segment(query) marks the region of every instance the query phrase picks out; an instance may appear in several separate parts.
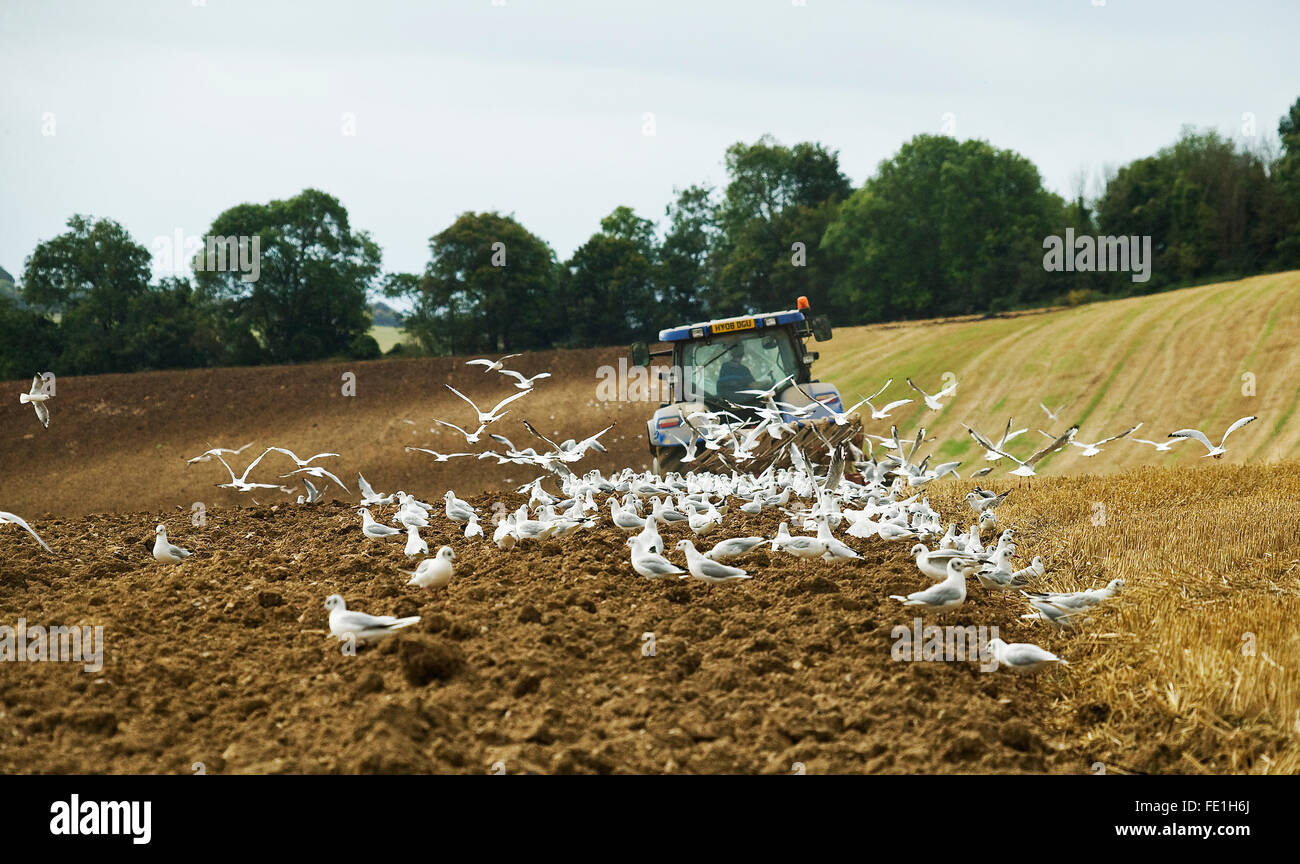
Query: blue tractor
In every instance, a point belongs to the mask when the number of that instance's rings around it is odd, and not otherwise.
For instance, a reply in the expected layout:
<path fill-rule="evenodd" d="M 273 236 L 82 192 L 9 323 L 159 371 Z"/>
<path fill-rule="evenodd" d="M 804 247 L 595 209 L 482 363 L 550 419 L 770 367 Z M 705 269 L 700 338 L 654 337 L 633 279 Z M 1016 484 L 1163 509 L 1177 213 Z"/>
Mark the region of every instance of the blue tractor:
<path fill-rule="evenodd" d="M 861 444 L 862 425 L 856 414 L 837 423 L 833 415 L 844 411 L 844 403 L 836 386 L 813 378 L 812 365 L 819 355 L 807 347 L 810 337 L 820 342 L 832 338 L 827 316 L 810 317 L 808 299 L 799 297 L 796 309 L 714 320 L 664 329 L 653 349 L 642 342 L 632 345 L 632 363 L 649 367 L 667 387 L 660 392 L 667 397 L 646 424 L 654 471 L 695 470 L 760 472 L 769 466 L 789 464 L 789 444 L 815 450 L 852 440 Z M 760 424 L 760 412 L 775 404 L 781 412 L 782 429 L 769 422 L 763 433 L 746 441 L 745 432 Z M 729 442 L 716 450 L 702 445 L 706 437 Z M 737 459 L 736 441 L 748 443 Z"/>

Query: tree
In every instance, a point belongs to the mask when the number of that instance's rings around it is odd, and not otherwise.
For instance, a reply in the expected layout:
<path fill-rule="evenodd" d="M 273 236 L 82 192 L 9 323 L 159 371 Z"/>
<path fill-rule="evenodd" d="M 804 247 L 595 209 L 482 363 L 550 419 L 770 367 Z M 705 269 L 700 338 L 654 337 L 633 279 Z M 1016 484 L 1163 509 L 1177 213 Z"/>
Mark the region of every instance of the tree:
<path fill-rule="evenodd" d="M 412 296 L 415 308 L 406 319 L 405 329 L 430 353 L 512 352 L 550 347 L 558 325 L 570 312 L 556 299 L 557 266 L 552 249 L 511 217 L 494 213 L 464 213 L 447 229 L 430 238 L 431 259 L 416 287 L 408 273 L 389 277 L 385 290 L 391 296 Z"/>
<path fill-rule="evenodd" d="M 839 169 L 837 152 L 814 143 L 803 142 L 790 149 L 765 136 L 751 146 L 739 142 L 728 149 L 725 162 L 730 179 L 716 217 L 721 232 L 712 257 L 712 283 L 708 297 L 710 311 L 716 315 L 790 307 L 797 295 L 806 295 L 819 307 L 829 300 L 826 284 L 837 264 L 828 256 L 820 261 L 822 235 L 852 190 L 848 179 Z"/>
<path fill-rule="evenodd" d="M 1276 221 L 1279 226 L 1276 265 L 1287 268 L 1300 267 L 1300 98 L 1298 98 L 1279 121 L 1278 131 L 1284 153 L 1275 165 L 1274 172 L 1278 185 L 1278 200 Z"/>
<path fill-rule="evenodd" d="M 60 368 L 58 361 L 63 351 L 62 336 L 57 323 L 34 311 L 24 308 L 12 297 L 0 296 L 0 380 L 15 380 L 26 381 L 39 372 L 54 371 Z"/>
<path fill-rule="evenodd" d="M 206 241 L 219 253 L 226 238 L 237 244 L 241 266 L 230 265 L 237 246 L 231 244 L 225 266 L 216 254 L 200 253 L 195 260 L 195 280 L 204 298 L 221 305 L 227 325 L 226 340 L 246 356 L 228 358 L 237 362 L 298 362 L 347 354 L 371 325 L 366 296 L 380 271 L 381 251 L 366 232 L 351 229 L 347 211 L 334 196 L 309 188 L 293 198 L 263 204 L 242 204 L 225 211 L 213 222 Z M 252 339 L 260 350 L 252 351 Z"/>
<path fill-rule="evenodd" d="M 1037 168 L 1024 157 L 977 140 L 960 142 L 945 136 L 919 135 L 903 146 L 895 156 L 881 163 L 877 174 L 845 202 L 823 238 L 823 248 L 842 257 L 844 271 L 836 278 L 834 303 L 851 308 L 859 321 L 962 314 L 1006 308 L 1042 298 L 1046 293 L 1042 240 L 1060 228 L 1063 204 L 1059 198 L 1043 189 Z"/>
<path fill-rule="evenodd" d="M 26 261 L 22 291 L 24 301 L 36 311 L 59 318 L 64 349 L 59 361 L 61 373 L 131 372 L 138 366 L 131 343 L 132 306 L 148 291 L 151 256 L 147 248 L 134 242 L 124 227 L 111 220 L 75 215 L 67 222 L 69 231 L 39 244 Z"/>
<path fill-rule="evenodd" d="M 601 232 L 594 235 L 576 251 L 566 266 L 564 282 L 570 344 L 584 347 L 627 343 L 645 338 L 657 319 L 656 255 L 654 223 L 635 215 L 630 208 L 620 206 L 601 221 Z"/>
<path fill-rule="evenodd" d="M 683 190 L 675 190 L 676 200 L 666 208 L 669 226 L 659 251 L 659 306 L 654 328 L 659 329 L 702 319 L 705 314 L 705 296 L 708 289 L 709 255 L 717 234 L 716 206 L 711 187 L 691 186 Z"/>

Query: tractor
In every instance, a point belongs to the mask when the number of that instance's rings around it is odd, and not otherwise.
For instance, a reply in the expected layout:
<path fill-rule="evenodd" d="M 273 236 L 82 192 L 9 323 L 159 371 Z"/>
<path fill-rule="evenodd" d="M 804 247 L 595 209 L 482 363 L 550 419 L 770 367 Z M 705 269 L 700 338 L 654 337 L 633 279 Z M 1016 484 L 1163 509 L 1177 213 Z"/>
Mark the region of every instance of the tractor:
<path fill-rule="evenodd" d="M 862 427 L 857 413 L 837 423 L 834 415 L 844 411 L 844 403 L 836 386 L 813 378 L 812 366 L 820 354 L 807 348 L 810 336 L 820 343 L 832 338 L 831 326 L 826 315 L 810 316 L 808 299 L 799 296 L 795 309 L 701 322 L 662 330 L 657 344 L 635 343 L 630 347 L 634 365 L 650 367 L 651 378 L 659 377 L 659 395 L 666 398 L 646 424 L 654 473 L 685 470 L 760 473 L 768 467 L 790 464 L 790 443 L 805 451 L 834 447 L 849 441 L 862 444 Z M 738 460 L 730 439 L 716 450 L 703 446 L 701 412 L 728 412 L 721 417 L 737 437 L 758 423 L 759 409 L 769 408 L 773 401 L 782 412 L 781 420 L 794 434 L 776 427 L 778 439 L 765 430 L 748 459 Z"/>

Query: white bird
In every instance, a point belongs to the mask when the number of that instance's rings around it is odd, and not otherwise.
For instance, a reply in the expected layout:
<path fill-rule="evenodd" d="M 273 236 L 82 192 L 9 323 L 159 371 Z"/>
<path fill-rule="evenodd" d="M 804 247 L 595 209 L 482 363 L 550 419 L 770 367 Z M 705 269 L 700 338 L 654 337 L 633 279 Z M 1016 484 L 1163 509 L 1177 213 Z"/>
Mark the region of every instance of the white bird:
<path fill-rule="evenodd" d="M 416 623 L 420 620 L 419 616 L 396 618 L 392 616 L 376 616 L 357 611 L 348 610 L 342 596 L 335 594 L 328 597 L 324 604 L 329 613 L 329 625 L 331 634 L 340 641 L 350 637 L 359 643 L 375 641 Z"/>
<path fill-rule="evenodd" d="M 961 605 L 965 600 L 967 595 L 966 576 L 978 566 L 971 558 L 954 558 L 949 559 L 945 580 L 926 589 L 905 596 L 891 595 L 891 599 L 900 600 L 904 606 L 922 607 L 934 611 L 944 611 Z"/>
<path fill-rule="evenodd" d="M 635 572 L 648 579 L 664 578 L 674 575 L 680 575 L 685 572 L 670 561 L 646 546 L 638 537 L 630 537 L 625 544 L 631 547 L 631 564 Z"/>
<path fill-rule="evenodd" d="M 1078 430 L 1078 425 L 1071 427 L 1059 437 L 1023 461 L 1004 451 L 997 451 L 1018 464 L 1018 468 L 1008 473 L 1025 478 L 1035 476 L 1034 466 L 1046 456 L 1060 449 L 1073 439 Z"/>
<path fill-rule="evenodd" d="M 1083 616 L 1089 610 L 1114 596 L 1126 584 L 1122 578 L 1116 578 L 1102 588 L 1073 592 L 1021 592 L 1036 612 L 1020 616 L 1024 618 L 1043 620 L 1063 628 L 1073 627 L 1076 618 Z"/>
<path fill-rule="evenodd" d="M 1104 444 L 1123 438 L 1140 428 L 1144 424 L 1140 423 L 1116 435 L 1106 438 L 1094 443 L 1089 443 L 1081 442 L 1071 439 L 1068 443 L 1072 446 L 1081 448 L 1081 456 L 1090 457 L 1097 455 L 1101 452 L 1100 447 Z M 1053 436 L 1039 429 L 1039 432 L 1050 440 Z"/>
<path fill-rule="evenodd" d="M 1193 429 L 1184 429 L 1176 431 L 1170 434 L 1169 438 L 1190 438 L 1201 442 L 1207 449 L 1205 456 L 1220 459 L 1226 452 L 1226 441 L 1233 432 L 1258 418 L 1252 415 L 1240 419 L 1233 423 L 1226 431 L 1217 447 L 1213 445 L 1203 432 Z"/>
<path fill-rule="evenodd" d="M 187 465 L 199 462 L 207 462 L 212 460 L 214 456 L 225 455 L 238 455 L 253 444 L 250 442 L 237 449 L 223 448 L 213 448 L 196 457 L 187 460 Z"/>
<path fill-rule="evenodd" d="M 306 459 L 300 459 L 293 451 L 280 447 L 272 446 L 267 448 L 267 452 L 275 451 L 287 456 L 294 461 L 298 468 L 304 468 L 317 459 L 331 457 L 337 457 L 341 454 L 335 453 L 320 453 L 312 456 Z"/>
<path fill-rule="evenodd" d="M 492 423 L 505 415 L 496 413 L 504 406 L 527 395 L 530 391 L 522 391 L 506 398 L 497 403 L 489 412 L 483 412 L 474 401 L 449 385 L 443 384 L 446 388 L 470 405 L 475 411 L 477 415 L 477 422 L 484 425 Z"/>
<path fill-rule="evenodd" d="M 318 466 L 309 466 L 297 469 L 285 475 L 279 475 L 283 478 L 293 476 L 299 474 L 305 474 L 322 479 L 329 479 L 341 487 L 345 492 L 350 494 L 350 490 L 346 486 L 339 478 L 327 470 Z"/>
<path fill-rule="evenodd" d="M 452 490 L 448 490 L 444 496 L 444 508 L 446 516 L 456 522 L 467 523 L 476 515 L 471 505 L 461 499 L 457 498 Z"/>
<path fill-rule="evenodd" d="M 315 504 L 321 502 L 323 495 L 311 481 L 304 477 L 303 481 L 307 494 L 306 496 L 298 496 L 297 504 Z"/>
<path fill-rule="evenodd" d="M 1131 438 L 1130 440 L 1136 443 L 1148 445 L 1152 446 L 1157 452 L 1167 452 L 1172 450 L 1173 445 L 1189 439 L 1180 437 L 1164 441 L 1154 441 L 1143 439 Z"/>
<path fill-rule="evenodd" d="M 48 408 L 44 403 L 50 399 L 51 395 L 47 388 L 47 376 L 51 376 L 51 372 L 34 376 L 29 393 L 20 394 L 20 404 L 32 404 L 38 419 L 44 427 L 48 429 L 50 418 Z"/>
<path fill-rule="evenodd" d="M 453 458 L 470 456 L 476 454 L 465 452 L 441 453 L 431 449 L 410 446 L 406 446 L 405 450 L 409 452 L 420 452 L 434 456 L 436 462 L 443 463 L 448 461 Z"/>
<path fill-rule="evenodd" d="M 941 410 L 943 406 L 940 400 L 954 393 L 958 383 L 955 379 L 947 386 L 937 393 L 933 395 L 928 394 L 915 385 L 909 376 L 906 380 L 909 386 L 917 392 L 922 395 L 928 408 L 936 411 Z"/>
<path fill-rule="evenodd" d="M 523 355 L 517 353 L 505 355 L 495 361 L 484 358 L 480 358 L 468 361 L 467 360 L 465 365 L 475 365 L 482 366 L 484 372 L 497 371 L 502 371 L 504 362 Z"/>
<path fill-rule="evenodd" d="M 737 557 L 745 554 L 754 548 L 764 543 L 768 542 L 766 538 L 758 536 L 725 539 L 713 546 L 704 556 L 713 560 L 722 560 L 726 558 Z"/>
<path fill-rule="evenodd" d="M 163 563 L 178 563 L 192 554 L 189 550 L 176 546 L 169 542 L 165 525 L 159 523 L 155 530 L 156 538 L 152 553 L 156 560 Z"/>
<path fill-rule="evenodd" d="M 248 475 L 251 471 L 260 461 L 265 454 L 263 453 L 249 464 L 241 475 L 237 478 L 233 470 L 225 460 L 219 454 L 214 457 L 225 466 L 230 475 L 230 483 L 216 484 L 218 488 L 230 488 L 241 492 L 245 492 L 261 488 L 271 489 L 280 487 L 276 484 L 254 483 L 247 480 Z"/>
<path fill-rule="evenodd" d="M 1068 665 L 1067 661 L 1062 660 L 1054 654 L 1036 645 L 1029 643 L 1007 643 L 996 637 L 986 643 L 987 652 L 992 655 L 998 666 L 1004 666 L 1016 672 L 1033 672 L 1044 666 L 1054 664 Z"/>
<path fill-rule="evenodd" d="M 11 523 L 17 525 L 25 530 L 44 548 L 53 555 L 53 551 L 40 536 L 36 533 L 24 519 L 12 513 L 0 511 L 0 524 L 7 523 Z"/>
<path fill-rule="evenodd" d="M 1054 411 L 1050 410 L 1047 406 L 1040 402 L 1040 408 L 1047 414 L 1049 421 L 1056 422 L 1058 419 L 1059 412 L 1067 406 L 1063 404 Z"/>
<path fill-rule="evenodd" d="M 911 398 L 893 401 L 878 409 L 875 407 L 872 401 L 887 389 L 892 384 L 893 380 L 892 378 L 886 382 L 884 386 L 869 398 L 864 400 L 871 412 L 871 418 L 877 420 L 888 419 L 893 410 L 904 405 L 913 402 Z"/>
<path fill-rule="evenodd" d="M 455 424 L 450 423 L 436 418 L 434 422 L 442 426 L 456 430 L 464 437 L 467 443 L 478 443 L 484 430 L 486 429 L 486 424 L 481 423 L 474 433 L 470 433 Z"/>
<path fill-rule="evenodd" d="M 415 571 L 400 571 L 411 577 L 407 584 L 423 588 L 444 588 L 448 586 L 453 577 L 453 563 L 457 558 L 452 547 L 445 545 L 440 547 L 435 556 L 422 561 Z"/>
<path fill-rule="evenodd" d="M 989 461 L 996 461 L 1003 458 L 1002 451 L 1008 442 L 1025 433 L 1027 429 L 1012 430 L 1012 419 L 1009 418 L 1006 428 L 1001 438 L 996 443 L 986 439 L 970 426 L 964 426 L 975 441 L 985 448 L 984 460 Z"/>
<path fill-rule="evenodd" d="M 786 522 L 782 522 L 779 526 L 777 535 L 771 542 L 772 551 L 785 551 L 798 557 L 807 558 L 819 557 L 825 554 L 827 550 L 824 542 L 817 537 L 805 536 L 801 535 L 797 536 L 791 535 Z"/>
<path fill-rule="evenodd" d="M 428 542 L 419 536 L 418 530 L 419 526 L 407 523 L 406 526 L 408 537 L 404 552 L 407 557 L 411 556 L 428 553 Z"/>
<path fill-rule="evenodd" d="M 363 518 L 363 531 L 364 535 L 370 538 L 375 539 L 387 537 L 402 533 L 400 529 L 388 526 L 378 522 L 374 519 L 368 508 L 362 507 L 357 511 Z"/>
<path fill-rule="evenodd" d="M 538 380 L 551 377 L 551 373 L 547 372 L 540 373 L 530 377 L 526 377 L 517 371 L 502 369 L 500 374 L 515 378 L 516 382 L 513 386 L 523 391 L 531 390 Z"/>
<path fill-rule="evenodd" d="M 686 555 L 688 573 L 678 577 L 683 578 L 693 577 L 712 585 L 735 580 L 743 580 L 752 578 L 745 570 L 720 563 L 706 557 L 697 551 L 693 543 L 686 538 L 678 542 L 676 548 Z"/>
<path fill-rule="evenodd" d="M 363 495 L 360 503 L 364 506 L 375 505 L 383 505 L 390 504 L 396 496 L 392 494 L 386 495 L 378 495 L 367 480 L 363 476 L 359 471 L 358 478 L 358 486 Z"/>

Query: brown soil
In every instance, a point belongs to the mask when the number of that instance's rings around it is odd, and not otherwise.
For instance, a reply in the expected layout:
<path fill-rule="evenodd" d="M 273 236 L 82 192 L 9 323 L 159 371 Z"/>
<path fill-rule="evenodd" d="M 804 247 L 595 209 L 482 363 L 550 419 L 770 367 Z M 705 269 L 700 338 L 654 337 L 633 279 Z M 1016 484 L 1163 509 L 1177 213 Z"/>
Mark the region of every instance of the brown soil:
<path fill-rule="evenodd" d="M 508 552 L 454 535 L 458 577 L 444 594 L 404 586 L 402 540 L 366 540 L 351 505 L 210 508 L 204 528 L 191 525 L 188 514 L 165 518 L 174 541 L 195 551 L 182 565 L 161 566 L 148 555 L 156 513 L 44 519 L 38 528 L 59 555 L 48 555 L 13 525 L 0 529 L 0 624 L 104 625 L 105 661 L 97 675 L 73 663 L 0 663 L 0 772 L 30 772 L 703 772 L 837 772 L 1087 772 L 1089 756 L 1049 733 L 1050 689 L 1008 672 L 980 672 L 974 662 L 894 662 L 890 629 L 913 619 L 887 596 L 925 585 L 902 545 L 848 539 L 866 558 L 836 566 L 756 549 L 741 561 L 756 578 L 720 586 L 641 579 L 629 569 L 623 534 L 609 525 Z M 422 615 L 418 626 L 350 657 L 328 636 L 324 598 L 341 592 L 351 607 L 376 614 Z M 1021 625 L 1019 604 L 972 587 L 970 602 L 938 623 L 999 625 L 1005 640 L 1029 639 L 1059 650 L 1058 637 Z M 778 516 L 751 517 L 732 510 L 723 533 L 775 533 Z M 449 522 L 440 518 L 424 532 L 432 547 L 448 540 Z M 654 633 L 655 656 L 642 656 L 645 633 Z M 481 494 L 472 500 L 485 513 L 497 498 Z M 670 547 L 685 531 L 663 532 Z"/>

